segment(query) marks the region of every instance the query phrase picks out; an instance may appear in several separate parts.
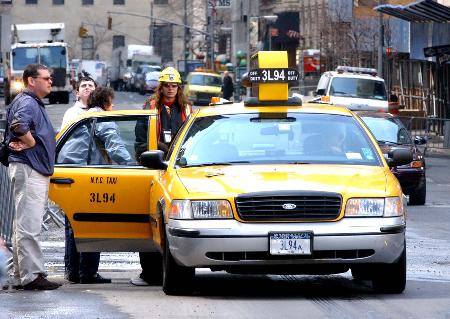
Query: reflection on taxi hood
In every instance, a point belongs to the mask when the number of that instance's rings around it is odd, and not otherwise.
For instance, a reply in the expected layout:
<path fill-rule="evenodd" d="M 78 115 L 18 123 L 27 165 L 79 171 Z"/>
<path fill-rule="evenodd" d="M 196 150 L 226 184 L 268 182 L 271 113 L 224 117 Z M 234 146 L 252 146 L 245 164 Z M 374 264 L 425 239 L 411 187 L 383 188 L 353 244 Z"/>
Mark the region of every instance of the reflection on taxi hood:
<path fill-rule="evenodd" d="M 348 191 L 366 196 L 385 196 L 387 182 L 383 167 L 373 166 L 333 165 L 300 164 L 296 165 L 239 165 L 183 168 L 177 171 L 179 178 L 189 193 L 208 193 L 211 198 L 219 194 L 233 196 L 244 193 L 268 191 L 297 190 L 335 192 L 344 194 Z"/>

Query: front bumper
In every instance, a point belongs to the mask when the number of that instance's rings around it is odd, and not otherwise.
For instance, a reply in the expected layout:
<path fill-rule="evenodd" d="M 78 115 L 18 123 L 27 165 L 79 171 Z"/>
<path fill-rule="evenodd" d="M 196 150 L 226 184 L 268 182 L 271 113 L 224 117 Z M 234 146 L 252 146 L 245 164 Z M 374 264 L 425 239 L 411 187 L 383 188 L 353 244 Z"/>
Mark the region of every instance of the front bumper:
<path fill-rule="evenodd" d="M 393 218 L 345 218 L 337 222 L 303 223 L 242 223 L 235 220 L 169 220 L 167 231 L 170 250 L 176 261 L 184 266 L 195 267 L 236 266 L 288 265 L 297 264 L 309 265 L 314 264 L 339 264 L 372 263 L 392 263 L 396 261 L 404 249 L 405 237 L 405 220 L 402 216 Z M 305 256 L 272 256 L 268 253 L 269 249 L 269 232 L 312 232 L 312 254 Z"/>

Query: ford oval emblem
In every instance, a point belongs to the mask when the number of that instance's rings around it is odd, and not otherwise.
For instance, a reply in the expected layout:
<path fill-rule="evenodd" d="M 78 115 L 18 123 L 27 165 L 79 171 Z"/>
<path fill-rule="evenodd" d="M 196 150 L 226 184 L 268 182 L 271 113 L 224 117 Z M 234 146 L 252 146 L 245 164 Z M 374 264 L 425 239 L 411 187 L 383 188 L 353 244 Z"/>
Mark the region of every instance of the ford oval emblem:
<path fill-rule="evenodd" d="M 282 205 L 282 208 L 287 210 L 291 210 L 296 208 L 296 205 L 292 203 L 286 203 Z"/>

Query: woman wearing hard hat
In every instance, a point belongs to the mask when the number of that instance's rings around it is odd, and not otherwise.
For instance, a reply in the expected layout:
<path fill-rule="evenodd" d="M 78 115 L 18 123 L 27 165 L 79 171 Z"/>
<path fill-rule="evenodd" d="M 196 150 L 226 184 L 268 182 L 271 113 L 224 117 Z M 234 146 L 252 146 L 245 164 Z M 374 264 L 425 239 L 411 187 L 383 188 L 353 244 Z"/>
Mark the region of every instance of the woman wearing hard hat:
<path fill-rule="evenodd" d="M 169 145 L 179 129 L 192 112 L 192 108 L 185 97 L 180 86 L 182 82 L 179 72 L 174 67 L 167 67 L 160 73 L 159 84 L 154 95 L 148 98 L 144 104 L 143 109 L 158 109 L 158 116 L 157 129 L 158 133 L 158 147 L 160 150 L 167 151 Z M 162 277 L 157 274 L 162 270 L 155 268 L 161 267 L 155 259 L 161 260 L 161 255 L 158 253 L 139 252 L 142 271 L 139 277 L 130 279 L 131 284 L 138 286 L 147 286 L 151 284 L 161 284 Z"/>
<path fill-rule="evenodd" d="M 157 109 L 159 114 L 158 123 L 158 141 L 161 148 L 169 145 L 180 127 L 191 113 L 193 109 L 184 95 L 180 86 L 182 82 L 179 72 L 174 67 L 167 67 L 160 73 L 159 84 L 154 95 L 147 99 L 144 104 L 144 109 Z"/>

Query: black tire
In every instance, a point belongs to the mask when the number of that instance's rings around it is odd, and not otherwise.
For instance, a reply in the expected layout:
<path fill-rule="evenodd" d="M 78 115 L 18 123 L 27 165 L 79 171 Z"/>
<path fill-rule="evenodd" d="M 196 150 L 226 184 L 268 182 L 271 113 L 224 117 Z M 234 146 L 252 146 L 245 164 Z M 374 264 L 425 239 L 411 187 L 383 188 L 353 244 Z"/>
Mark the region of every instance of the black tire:
<path fill-rule="evenodd" d="M 382 265 L 376 268 L 376 272 L 372 280 L 372 285 L 375 292 L 379 293 L 398 294 L 403 292 L 405 288 L 406 284 L 406 245 L 400 257 L 396 262 L 392 264 Z"/>
<path fill-rule="evenodd" d="M 356 265 L 351 267 L 351 273 L 353 278 L 358 281 L 367 280 L 371 279 L 371 270 L 369 266 L 363 265 Z"/>
<path fill-rule="evenodd" d="M 176 262 L 171 254 L 168 241 L 167 240 L 167 236 L 165 235 L 163 255 L 163 280 L 162 287 L 165 294 L 170 295 L 186 295 L 192 292 L 193 288 L 193 284 L 195 276 L 195 268 L 182 266 Z"/>
<path fill-rule="evenodd" d="M 49 104 L 55 104 L 57 103 L 57 99 L 56 94 L 50 94 L 48 98 Z"/>
<path fill-rule="evenodd" d="M 426 183 L 427 182 L 423 181 L 422 185 L 417 189 L 409 194 L 409 205 L 424 205 L 426 201 Z"/>
<path fill-rule="evenodd" d="M 10 104 L 12 100 L 11 95 L 10 97 L 9 93 L 5 95 L 5 104 L 6 106 Z"/>
<path fill-rule="evenodd" d="M 70 96 L 69 92 L 60 92 L 59 95 L 59 102 L 62 104 L 68 104 L 69 102 L 69 96 Z"/>

